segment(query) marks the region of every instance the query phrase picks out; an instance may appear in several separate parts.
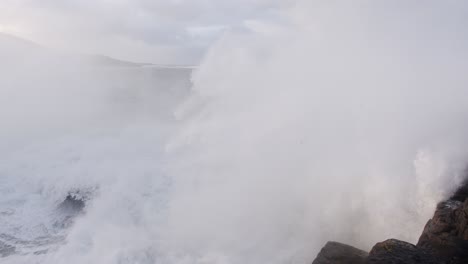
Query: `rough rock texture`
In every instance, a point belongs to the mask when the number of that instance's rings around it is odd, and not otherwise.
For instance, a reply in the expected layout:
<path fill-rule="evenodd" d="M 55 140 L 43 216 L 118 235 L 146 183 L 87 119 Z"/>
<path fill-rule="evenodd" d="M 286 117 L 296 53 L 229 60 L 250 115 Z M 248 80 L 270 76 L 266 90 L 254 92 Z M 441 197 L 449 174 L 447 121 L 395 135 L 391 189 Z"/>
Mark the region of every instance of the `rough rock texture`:
<path fill-rule="evenodd" d="M 431 254 L 424 249 L 416 247 L 415 245 L 402 241 L 394 239 L 390 239 L 385 241 L 378 243 L 372 248 L 366 261 L 366 264 L 411 264 L 416 263 L 435 264 L 442 263 L 438 260 Z"/>
<path fill-rule="evenodd" d="M 362 250 L 355 248 L 351 246 L 336 242 L 328 242 L 322 249 L 312 264 L 364 264 L 368 253 Z"/>
<path fill-rule="evenodd" d="M 460 202 L 464 202 L 468 197 L 468 178 L 456 191 L 450 198 L 449 200 L 459 201 Z M 468 176 L 468 171 L 466 173 Z"/>
<path fill-rule="evenodd" d="M 439 204 L 432 219 L 428 221 L 420 238 L 417 245 L 429 251 L 433 254 L 443 259 L 448 263 L 456 264 L 457 263 L 468 263 L 468 200 L 465 200 L 463 203 L 457 200 L 449 200 Z"/>
<path fill-rule="evenodd" d="M 366 259 L 366 253 L 353 247 L 334 242 L 329 242 L 318 255 L 313 264 L 320 264 L 324 263 L 328 264 L 355 263 L 378 264 L 411 264 L 415 263 L 440 264 L 468 264 L 468 179 L 452 196 L 451 198 L 443 202 L 439 203 L 434 214 L 433 218 L 428 221 L 416 246 L 409 243 L 393 239 L 378 243 L 373 248 Z"/>

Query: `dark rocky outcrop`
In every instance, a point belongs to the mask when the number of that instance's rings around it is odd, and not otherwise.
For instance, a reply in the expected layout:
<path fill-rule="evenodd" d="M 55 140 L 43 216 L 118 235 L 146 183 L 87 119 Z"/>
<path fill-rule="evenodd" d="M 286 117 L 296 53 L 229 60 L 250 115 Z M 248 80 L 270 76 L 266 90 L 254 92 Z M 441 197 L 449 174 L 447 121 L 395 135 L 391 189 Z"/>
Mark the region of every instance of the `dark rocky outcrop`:
<path fill-rule="evenodd" d="M 336 242 L 328 242 L 325 246 L 320 252 L 317 257 L 312 264 L 364 264 L 368 253 L 364 251 L 345 244 L 340 243 Z"/>
<path fill-rule="evenodd" d="M 418 263 L 431 264 L 437 264 L 441 262 L 435 258 L 435 257 L 425 250 L 414 245 L 406 242 L 394 239 L 391 239 L 378 243 L 374 246 L 370 252 L 365 264 L 397 264 L 401 263 L 414 264 Z"/>
<path fill-rule="evenodd" d="M 462 203 L 462 202 L 455 200 L 449 200 L 439 204 L 432 219 L 428 221 L 418 242 L 417 246 L 425 249 L 429 251 L 434 255 L 443 259 L 448 263 L 454 264 L 459 263 L 468 263 L 468 200 Z"/>
<path fill-rule="evenodd" d="M 466 179 L 461 185 L 450 198 L 449 200 L 464 202 L 468 197 L 468 179 Z M 468 171 L 465 173 L 468 174 Z"/>
<path fill-rule="evenodd" d="M 418 263 L 437 264 L 468 264 L 468 181 L 466 181 L 449 199 L 443 202 L 439 203 L 434 214 L 433 218 L 428 221 L 418 242 L 416 245 L 394 239 L 390 239 L 376 244 L 372 249 L 367 258 L 364 252 L 349 246 L 334 242 L 329 242 L 318 255 L 313 264 L 320 264 L 324 263 L 329 264 L 354 263 L 379 264 L 414 264 Z M 360 252 L 361 259 L 351 257 L 356 256 Z"/>

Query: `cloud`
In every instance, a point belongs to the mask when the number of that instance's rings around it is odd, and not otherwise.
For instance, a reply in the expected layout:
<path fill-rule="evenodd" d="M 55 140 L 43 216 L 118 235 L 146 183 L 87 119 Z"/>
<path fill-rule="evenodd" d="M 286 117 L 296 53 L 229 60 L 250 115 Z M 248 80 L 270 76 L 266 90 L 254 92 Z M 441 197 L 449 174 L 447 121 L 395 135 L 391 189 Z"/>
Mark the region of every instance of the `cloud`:
<path fill-rule="evenodd" d="M 55 48 L 90 53 L 98 53 L 135 61 L 146 61 L 158 63 L 197 63 L 206 49 L 223 31 L 232 27 L 242 27 L 245 21 L 270 16 L 280 6 L 293 1 L 265 0 L 221 0 L 217 1 L 209 0 L 158 0 L 154 1 L 144 0 L 119 0 L 115 1 L 101 0 L 69 0 L 65 1 L 51 0 L 38 1 L 28 0 L 5 0 L 0 2 L 0 31 L 15 34 Z"/>

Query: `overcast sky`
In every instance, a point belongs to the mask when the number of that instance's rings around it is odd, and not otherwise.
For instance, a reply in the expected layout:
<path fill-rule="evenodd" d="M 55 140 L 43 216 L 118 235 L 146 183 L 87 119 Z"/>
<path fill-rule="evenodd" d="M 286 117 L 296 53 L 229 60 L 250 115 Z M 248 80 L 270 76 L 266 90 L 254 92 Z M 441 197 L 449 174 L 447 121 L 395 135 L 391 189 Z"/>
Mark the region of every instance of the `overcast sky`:
<path fill-rule="evenodd" d="M 122 59 L 144 62 L 179 64 L 197 64 L 207 47 L 226 30 L 248 29 L 248 21 L 263 20 L 275 20 L 280 6 L 293 1 L 287 0 L 0 0 L 0 31 L 16 35 L 50 47 L 78 52 L 102 54 Z"/>

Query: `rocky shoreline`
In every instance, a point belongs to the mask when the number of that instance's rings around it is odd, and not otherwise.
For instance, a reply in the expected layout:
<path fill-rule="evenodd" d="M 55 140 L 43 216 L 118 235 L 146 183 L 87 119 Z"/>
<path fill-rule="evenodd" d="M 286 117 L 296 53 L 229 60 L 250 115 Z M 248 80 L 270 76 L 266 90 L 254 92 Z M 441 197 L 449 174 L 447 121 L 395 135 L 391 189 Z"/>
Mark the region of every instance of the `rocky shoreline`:
<path fill-rule="evenodd" d="M 436 264 L 464 264 L 468 263 L 468 180 L 455 193 L 451 198 L 438 204 L 433 217 L 426 224 L 417 244 L 416 245 L 406 242 L 394 239 L 390 239 L 376 244 L 369 253 L 351 246 L 336 242 L 328 242 L 321 250 L 312 264 L 411 264 L 415 263 Z"/>

